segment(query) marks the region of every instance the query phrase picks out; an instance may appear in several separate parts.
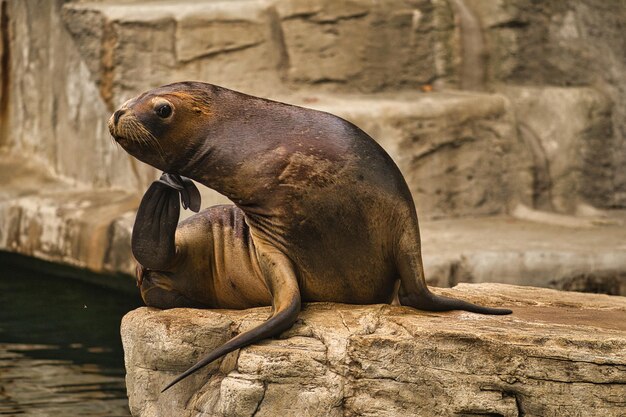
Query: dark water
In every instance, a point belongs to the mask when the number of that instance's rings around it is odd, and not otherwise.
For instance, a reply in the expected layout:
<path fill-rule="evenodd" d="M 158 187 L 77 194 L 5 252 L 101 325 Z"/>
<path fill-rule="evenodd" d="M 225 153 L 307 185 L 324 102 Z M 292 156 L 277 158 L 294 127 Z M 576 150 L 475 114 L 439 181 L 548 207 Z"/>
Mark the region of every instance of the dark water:
<path fill-rule="evenodd" d="M 124 379 L 123 353 L 119 331 L 121 316 L 141 304 L 138 296 L 56 275 L 39 272 L 5 261 L 0 256 L 0 415 L 33 416 L 129 416 Z"/>

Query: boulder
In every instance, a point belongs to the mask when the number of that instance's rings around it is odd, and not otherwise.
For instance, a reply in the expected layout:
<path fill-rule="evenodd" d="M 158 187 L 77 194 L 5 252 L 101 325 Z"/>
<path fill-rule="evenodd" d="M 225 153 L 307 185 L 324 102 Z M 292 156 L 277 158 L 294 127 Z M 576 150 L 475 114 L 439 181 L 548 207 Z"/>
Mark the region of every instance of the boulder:
<path fill-rule="evenodd" d="M 378 305 L 364 306 L 317 303 L 307 305 L 294 326 L 278 338 L 261 342 L 227 355 L 163 393 L 158 393 L 166 383 L 212 349 L 236 334 L 262 322 L 269 315 L 269 307 L 239 311 L 176 309 L 164 311 L 141 307 L 123 318 L 121 330 L 124 347 L 131 412 L 136 416 L 357 416 L 497 415 L 502 416 L 622 416 L 626 402 L 626 299 L 621 297 L 585 294 L 499 284 L 462 284 L 454 288 L 437 292 L 485 304 L 511 307 L 515 313 L 509 316 L 487 316 L 464 312 L 430 313 L 399 306 Z"/>

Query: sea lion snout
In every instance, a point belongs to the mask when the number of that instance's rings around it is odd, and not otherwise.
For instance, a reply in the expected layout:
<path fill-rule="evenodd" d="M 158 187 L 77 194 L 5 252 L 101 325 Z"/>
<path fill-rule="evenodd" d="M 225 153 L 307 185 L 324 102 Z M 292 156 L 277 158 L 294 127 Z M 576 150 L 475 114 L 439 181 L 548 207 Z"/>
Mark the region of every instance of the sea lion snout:
<path fill-rule="evenodd" d="M 117 142 L 120 137 L 119 126 L 121 117 L 127 112 L 127 108 L 122 107 L 115 111 L 111 116 L 108 121 L 108 127 L 110 133 Z"/>

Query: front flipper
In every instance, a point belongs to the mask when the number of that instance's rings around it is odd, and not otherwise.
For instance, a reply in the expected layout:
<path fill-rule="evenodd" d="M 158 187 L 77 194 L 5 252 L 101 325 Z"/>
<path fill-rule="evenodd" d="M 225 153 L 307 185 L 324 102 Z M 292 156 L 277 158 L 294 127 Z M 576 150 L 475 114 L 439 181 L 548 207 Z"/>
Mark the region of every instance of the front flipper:
<path fill-rule="evenodd" d="M 176 254 L 175 235 L 180 213 L 180 204 L 179 195 L 183 202 L 184 208 L 188 207 L 197 212 L 200 207 L 200 195 L 192 181 L 186 178 L 175 175 L 164 173 L 158 181 L 153 182 L 143 197 L 138 210 L 132 234 L 131 248 L 136 260 L 145 268 L 156 270 L 164 270 L 174 262 Z"/>
<path fill-rule="evenodd" d="M 270 337 L 278 335 L 292 326 L 300 312 L 301 302 L 298 284 L 291 262 L 287 257 L 278 251 L 271 251 L 259 254 L 259 264 L 266 280 L 273 297 L 272 314 L 270 318 L 262 324 L 233 338 L 223 345 L 213 351 L 167 385 L 161 392 L 165 391 L 178 382 L 215 360 L 228 353 Z"/>

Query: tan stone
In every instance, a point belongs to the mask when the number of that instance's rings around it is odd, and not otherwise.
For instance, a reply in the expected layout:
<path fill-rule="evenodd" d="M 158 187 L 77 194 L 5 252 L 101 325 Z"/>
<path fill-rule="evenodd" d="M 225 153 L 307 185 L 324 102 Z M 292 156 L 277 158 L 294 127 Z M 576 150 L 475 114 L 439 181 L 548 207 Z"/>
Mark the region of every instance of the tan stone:
<path fill-rule="evenodd" d="M 62 23 L 60 13 L 60 1 L 30 1 L 4 2 L 7 14 L 8 28 L 8 81 L 6 114 L 2 114 L 1 144 L 16 154 L 30 158 L 55 175 L 73 182 L 94 187 L 117 187 L 139 190 L 146 186 L 144 174 L 154 170 L 143 167 L 141 163 L 132 163 L 123 151 L 112 144 L 106 123 L 109 113 L 96 87 L 90 78 L 90 73 Z"/>
<path fill-rule="evenodd" d="M 527 149 L 532 149 L 537 178 L 535 204 L 544 209 L 565 213 L 575 213 L 581 203 L 593 204 L 603 208 L 611 204 L 612 176 L 611 162 L 612 154 L 611 148 L 605 145 L 612 139 L 611 105 L 607 97 L 593 88 L 531 87 L 504 87 L 500 90 L 511 99 L 522 138 L 526 143 Z"/>
<path fill-rule="evenodd" d="M 20 157 L 0 152 L 0 180 L 3 186 L 0 190 L 0 250 L 9 251 L 82 268 L 87 268 L 93 271 L 132 274 L 135 267 L 130 251 L 130 231 L 135 210 L 139 202 L 138 195 L 118 190 L 97 190 L 60 180 L 44 170 L 41 165 Z"/>
<path fill-rule="evenodd" d="M 447 2 L 394 0 L 378 4 L 370 1 L 356 0 L 337 2 L 329 0 L 303 1 L 279 0 L 276 4 L 281 17 L 285 44 L 289 59 L 287 74 L 288 79 L 299 85 L 313 84 L 319 86 L 327 85 L 328 88 L 367 92 L 386 90 L 415 89 L 435 83 L 452 86 L 456 76 L 454 63 L 457 51 L 449 47 L 454 36 L 454 20 Z"/>
<path fill-rule="evenodd" d="M 239 311 L 178 309 L 165 311 L 143 308 L 131 312 L 122 321 L 122 336 L 126 354 L 127 380 L 131 410 L 134 416 L 274 416 L 278 415 L 343 416 L 348 415 L 393 416 L 470 415 L 496 414 L 506 416 L 566 416 L 587 415 L 622 416 L 626 394 L 626 298 L 574 293 L 499 284 L 463 285 L 440 292 L 482 303 L 511 306 L 514 312 L 511 316 L 486 316 L 463 312 L 427 313 L 403 307 L 383 306 L 354 306 L 319 303 L 308 305 L 293 328 L 277 339 L 264 341 L 231 354 L 162 394 L 157 393 L 163 385 L 229 336 L 264 320 L 270 308 Z"/>
<path fill-rule="evenodd" d="M 489 56 L 486 71 L 492 81 L 509 84 L 520 84 L 530 86 L 594 86 L 607 95 L 612 102 L 613 110 L 611 117 L 614 128 L 610 135 L 602 133 L 596 136 L 606 148 L 613 150 L 607 169 L 611 171 L 613 185 L 606 198 L 613 200 L 607 205 L 623 205 L 626 200 L 626 170 L 621 169 L 626 163 L 626 125 L 623 121 L 626 116 L 626 56 L 626 39 L 623 34 L 626 23 L 626 9 L 621 1 L 591 0 L 549 0 L 538 2 L 530 0 L 465 0 L 482 23 L 488 49 L 485 53 Z"/>
<path fill-rule="evenodd" d="M 112 110 L 126 100 L 147 89 L 172 82 L 190 79 L 201 80 L 258 94 L 266 94 L 279 88 L 279 71 L 284 59 L 275 10 L 270 2 L 259 1 L 213 2 L 196 2 L 190 1 L 174 3 L 146 1 L 131 3 L 70 3 L 64 7 L 64 19 L 97 83 L 104 99 Z M 102 29 L 91 29 L 93 25 Z M 101 53 L 93 53 L 94 48 Z"/>
<path fill-rule="evenodd" d="M 431 285 L 449 287 L 461 282 L 483 283 L 492 282 L 546 287 L 565 290 L 591 292 L 626 296 L 626 213 L 621 212 L 610 218 L 616 224 L 583 228 L 568 228 L 502 217 L 451 219 L 421 222 L 422 252 L 426 278 Z"/>

